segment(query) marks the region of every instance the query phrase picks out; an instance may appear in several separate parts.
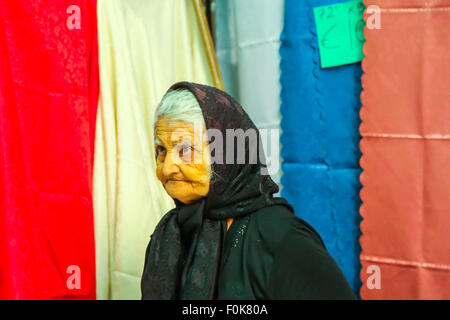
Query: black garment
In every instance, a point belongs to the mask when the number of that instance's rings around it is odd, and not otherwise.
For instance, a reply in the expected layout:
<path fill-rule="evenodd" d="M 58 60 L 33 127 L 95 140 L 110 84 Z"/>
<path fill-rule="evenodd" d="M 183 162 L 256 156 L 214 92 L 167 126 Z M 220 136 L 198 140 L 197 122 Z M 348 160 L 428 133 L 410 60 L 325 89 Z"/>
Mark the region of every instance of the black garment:
<path fill-rule="evenodd" d="M 257 143 L 252 145 L 250 139 L 245 139 L 245 163 L 239 165 L 237 148 L 238 140 L 232 145 L 223 142 L 223 150 L 214 150 L 214 157 L 223 154 L 223 162 L 213 162 L 212 166 L 217 178 L 211 183 L 208 196 L 192 204 L 186 205 L 175 199 L 176 208 L 166 214 L 155 229 L 147 249 L 145 265 L 141 283 L 142 299 L 217 299 L 220 269 L 226 230 L 226 219 L 252 216 L 258 210 L 276 205 L 284 208 L 293 215 L 293 208 L 284 198 L 274 198 L 273 194 L 278 192 L 278 187 L 264 171 L 266 169 L 264 153 L 258 151 L 262 146 L 259 132 L 247 114 L 237 102 L 226 93 L 213 87 L 186 82 L 180 82 L 173 85 L 168 91 L 184 88 L 190 90 L 197 99 L 202 111 L 207 129 L 217 129 L 225 140 L 227 129 L 241 129 L 243 133 L 252 130 L 256 133 Z M 227 161 L 227 157 L 233 150 L 227 150 L 230 146 L 234 147 L 232 162 Z M 216 138 L 210 136 L 210 142 Z"/>
<path fill-rule="evenodd" d="M 250 215 L 236 219 L 232 224 L 226 234 L 219 278 L 218 299 L 246 300 L 261 299 L 352 299 L 356 298 L 341 271 L 326 250 L 320 237 L 306 222 L 294 216 L 285 207 L 276 205 L 258 210 Z"/>

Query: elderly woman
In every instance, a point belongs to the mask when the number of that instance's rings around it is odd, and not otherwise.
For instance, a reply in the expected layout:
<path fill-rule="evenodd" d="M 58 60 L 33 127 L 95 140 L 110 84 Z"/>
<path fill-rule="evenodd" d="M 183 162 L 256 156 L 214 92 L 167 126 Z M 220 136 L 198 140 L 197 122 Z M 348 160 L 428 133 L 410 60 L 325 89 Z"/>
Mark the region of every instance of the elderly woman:
<path fill-rule="evenodd" d="M 336 264 L 327 252 L 321 238 L 311 226 L 295 216 L 293 208 L 285 199 L 272 196 L 280 190 L 267 173 L 258 130 L 244 110 L 234 99 L 224 92 L 212 87 L 188 82 L 180 82 L 172 85 L 156 110 L 155 122 L 156 174 L 168 194 L 174 199 L 176 206 L 163 217 L 155 229 L 147 249 L 141 285 L 143 299 L 355 299 L 354 295 L 346 280 Z M 240 148 L 236 144 L 218 140 L 227 138 L 227 129 L 243 129 L 239 132 L 255 132 L 258 143 L 251 143 L 246 138 Z M 239 158 L 239 151 L 244 154 L 245 161 Z"/>

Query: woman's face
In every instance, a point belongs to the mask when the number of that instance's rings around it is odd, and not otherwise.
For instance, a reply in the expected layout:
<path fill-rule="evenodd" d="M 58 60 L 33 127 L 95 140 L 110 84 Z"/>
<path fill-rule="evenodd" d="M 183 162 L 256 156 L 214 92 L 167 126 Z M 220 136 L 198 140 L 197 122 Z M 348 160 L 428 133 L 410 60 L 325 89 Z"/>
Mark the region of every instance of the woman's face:
<path fill-rule="evenodd" d="M 169 117 L 163 116 L 158 119 L 156 126 L 155 146 L 156 158 L 156 174 L 158 178 L 162 183 L 167 193 L 172 197 L 186 204 L 194 202 L 207 195 L 209 191 L 211 166 L 210 165 L 209 149 L 208 142 L 202 139 L 204 131 L 195 132 L 193 124 L 178 120 L 170 120 Z"/>

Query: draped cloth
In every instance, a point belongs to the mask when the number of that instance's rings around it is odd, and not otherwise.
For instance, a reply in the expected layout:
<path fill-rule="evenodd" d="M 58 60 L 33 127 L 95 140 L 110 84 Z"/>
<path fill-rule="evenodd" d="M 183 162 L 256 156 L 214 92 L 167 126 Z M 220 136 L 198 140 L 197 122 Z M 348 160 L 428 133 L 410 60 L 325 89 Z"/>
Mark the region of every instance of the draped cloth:
<path fill-rule="evenodd" d="M 217 129 L 225 139 L 227 129 L 241 129 L 245 132 L 254 132 L 259 142 L 254 145 L 250 144 L 249 139 L 245 139 L 245 163 L 238 163 L 238 144 L 223 143 L 223 149 L 219 148 L 215 149 L 215 156 L 221 153 L 223 161 L 213 161 L 212 168 L 218 178 L 211 182 L 208 196 L 186 206 L 176 199 L 176 208 L 168 212 L 157 226 L 147 249 L 145 265 L 141 285 L 143 299 L 215 299 L 217 292 L 217 281 L 227 218 L 235 218 L 250 214 L 259 209 L 276 204 L 286 205 L 293 213 L 292 208 L 285 199 L 272 197 L 278 191 L 278 187 L 265 172 L 265 160 L 263 152 L 258 152 L 261 147 L 259 132 L 247 114 L 237 102 L 226 93 L 213 87 L 187 82 L 173 84 L 168 91 L 184 88 L 190 90 L 195 96 L 200 104 L 207 129 Z M 225 161 L 229 152 L 233 152 L 233 162 Z M 214 142 L 219 138 L 215 135 Z M 211 134 L 208 139 L 213 140 Z M 248 161 L 253 158 L 257 161 Z"/>
<path fill-rule="evenodd" d="M 450 299 L 450 185 L 450 62 L 448 54 L 450 47 L 450 1 L 393 0 L 375 1 L 364 1 L 366 7 L 376 5 L 379 9 L 380 28 L 364 28 L 365 37 L 362 84 L 361 135 L 362 167 L 361 214 L 363 218 L 361 225 L 361 278 L 362 282 L 361 297 L 365 299 Z M 374 11 L 364 17 L 374 16 Z"/>
<path fill-rule="evenodd" d="M 186 80 L 212 85 L 211 74 L 207 62 L 192 1 L 182 0 L 99 0 L 98 5 L 99 43 L 99 60 L 101 87 L 95 145 L 94 178 L 94 190 L 93 194 L 95 219 L 97 292 L 98 299 L 140 299 L 140 280 L 144 263 L 144 254 L 150 235 L 163 215 L 175 205 L 155 176 L 155 163 L 153 139 L 153 117 L 156 106 L 169 86 L 177 81 Z"/>
<path fill-rule="evenodd" d="M 57 1 L 29 0 L 0 1 L 0 299 L 96 299 L 94 232 L 92 201 L 92 164 L 96 110 L 98 101 L 98 80 L 96 0 Z"/>
<path fill-rule="evenodd" d="M 343 2 L 339 0 L 313 0 L 303 1 L 301 6 L 297 0 L 286 0 L 284 28 L 281 37 L 281 106 L 282 121 L 281 150 L 283 176 L 281 180 L 283 188 L 281 193 L 294 207 L 299 217 L 310 223 L 321 236 L 330 254 L 334 258 L 352 287 L 353 291 L 357 294 L 361 285 L 359 276 L 360 270 L 359 253 L 360 219 L 359 208 L 361 203 L 359 195 L 360 187 L 359 177 L 361 170 L 359 166 L 360 151 L 359 146 L 360 136 L 358 130 L 360 122 L 359 118 L 362 68 L 359 63 L 324 69 L 320 67 L 318 41 L 313 12 L 313 7 Z"/>

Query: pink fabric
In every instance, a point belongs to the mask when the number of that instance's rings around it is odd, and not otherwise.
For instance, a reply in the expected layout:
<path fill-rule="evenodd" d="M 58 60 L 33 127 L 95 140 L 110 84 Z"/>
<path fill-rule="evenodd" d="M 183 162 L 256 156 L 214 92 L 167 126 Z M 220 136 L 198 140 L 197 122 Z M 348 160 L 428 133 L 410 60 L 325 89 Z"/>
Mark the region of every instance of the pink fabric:
<path fill-rule="evenodd" d="M 96 11 L 96 0 L 45 1 L 41 0 L 0 0 L 0 270 L 0 299 L 53 299 L 80 298 L 95 299 L 95 255 L 92 200 L 92 169 L 95 122 L 98 92 L 98 77 Z M 79 6 L 81 15 L 81 28 L 72 30 L 67 27 L 67 19 L 73 14 L 66 9 L 72 5 Z M 80 268 L 81 288 L 71 288 L 66 284 L 73 272 L 67 269 L 73 265 Z"/>
<path fill-rule="evenodd" d="M 364 48 L 365 58 L 362 63 L 364 74 L 362 80 L 363 87 L 360 132 L 363 137 L 361 143 L 363 172 L 361 176 L 363 187 L 361 194 L 362 202 L 361 213 L 363 220 L 361 227 L 361 278 L 362 282 L 361 295 L 362 299 L 450 299 L 450 77 L 450 36 L 450 1 L 394 0 L 365 0 L 365 6 L 380 5 L 381 29 L 364 29 L 366 40 Z M 374 285 L 373 271 L 369 272 L 372 265 L 380 267 L 380 289 L 367 286 L 367 280 Z"/>

